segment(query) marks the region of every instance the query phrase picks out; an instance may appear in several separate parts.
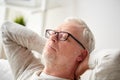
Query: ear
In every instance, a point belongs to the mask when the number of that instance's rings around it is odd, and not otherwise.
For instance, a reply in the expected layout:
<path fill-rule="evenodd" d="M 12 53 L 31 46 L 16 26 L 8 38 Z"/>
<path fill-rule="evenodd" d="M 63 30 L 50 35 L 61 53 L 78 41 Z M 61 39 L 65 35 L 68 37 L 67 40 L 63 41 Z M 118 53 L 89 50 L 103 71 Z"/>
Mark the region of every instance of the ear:
<path fill-rule="evenodd" d="M 86 58 L 88 54 L 87 50 L 82 50 L 80 55 L 78 55 L 77 60 L 77 61 L 81 62 L 82 61 Z"/>
<path fill-rule="evenodd" d="M 77 61 L 80 62 L 83 60 L 82 57 L 82 55 L 80 55 L 77 57 Z"/>
<path fill-rule="evenodd" d="M 87 57 L 88 53 L 88 51 L 87 50 L 83 50 L 82 54 L 83 56 L 82 55 L 83 59 L 83 60 Z"/>

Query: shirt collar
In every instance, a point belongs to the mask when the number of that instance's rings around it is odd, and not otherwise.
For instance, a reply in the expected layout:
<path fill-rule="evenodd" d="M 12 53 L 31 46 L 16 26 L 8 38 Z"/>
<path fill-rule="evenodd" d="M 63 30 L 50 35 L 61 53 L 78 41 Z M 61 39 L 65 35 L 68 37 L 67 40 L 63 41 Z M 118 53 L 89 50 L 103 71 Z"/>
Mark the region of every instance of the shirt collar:
<path fill-rule="evenodd" d="M 46 74 L 47 73 L 42 72 L 39 77 L 42 79 L 49 80 L 70 80 L 68 79 L 62 78 L 50 75 Z"/>

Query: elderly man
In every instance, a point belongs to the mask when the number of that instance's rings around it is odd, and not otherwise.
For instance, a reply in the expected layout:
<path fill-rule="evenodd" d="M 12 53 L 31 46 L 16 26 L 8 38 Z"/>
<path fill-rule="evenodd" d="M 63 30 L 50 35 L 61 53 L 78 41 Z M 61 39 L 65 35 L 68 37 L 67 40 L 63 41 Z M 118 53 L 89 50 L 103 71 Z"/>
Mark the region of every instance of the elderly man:
<path fill-rule="evenodd" d="M 32 31 L 24 27 L 21 27 L 21 25 L 9 22 L 4 23 L 2 27 L 2 35 L 4 44 L 5 52 L 9 61 L 12 70 L 15 77 L 15 80 L 73 80 L 78 79 L 81 74 L 87 69 L 89 68 L 88 63 L 89 54 L 94 48 L 94 37 L 92 33 L 85 23 L 81 20 L 73 18 L 70 18 L 65 21 L 59 26 L 54 30 L 50 29 L 47 29 L 45 35 L 48 39 L 44 47 L 44 44 L 45 40 L 38 35 Z M 32 51 L 33 50 L 43 54 L 41 60 L 36 58 L 33 54 Z"/>

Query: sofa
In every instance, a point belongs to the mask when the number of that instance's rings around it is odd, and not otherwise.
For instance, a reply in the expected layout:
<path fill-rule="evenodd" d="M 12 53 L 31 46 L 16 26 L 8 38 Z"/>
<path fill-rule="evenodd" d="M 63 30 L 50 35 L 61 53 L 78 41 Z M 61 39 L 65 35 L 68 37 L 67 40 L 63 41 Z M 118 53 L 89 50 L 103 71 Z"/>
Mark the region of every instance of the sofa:
<path fill-rule="evenodd" d="M 104 49 L 100 50 L 96 50 L 91 53 L 90 56 L 89 62 L 90 70 L 86 71 L 81 77 L 82 79 L 80 80 L 120 80 L 120 49 Z"/>

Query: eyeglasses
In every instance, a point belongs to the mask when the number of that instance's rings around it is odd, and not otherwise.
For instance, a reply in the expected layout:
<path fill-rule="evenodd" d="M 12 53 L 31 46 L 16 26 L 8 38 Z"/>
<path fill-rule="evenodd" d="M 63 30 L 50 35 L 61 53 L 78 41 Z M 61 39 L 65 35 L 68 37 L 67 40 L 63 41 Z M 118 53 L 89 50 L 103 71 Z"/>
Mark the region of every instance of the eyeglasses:
<path fill-rule="evenodd" d="M 76 39 L 73 35 L 67 32 L 62 31 L 60 32 L 56 32 L 55 30 L 47 29 L 45 35 L 46 38 L 48 38 L 52 35 L 56 35 L 58 40 L 62 41 L 66 41 L 70 35 L 80 46 L 82 46 L 84 50 L 85 48 L 81 42 Z"/>

